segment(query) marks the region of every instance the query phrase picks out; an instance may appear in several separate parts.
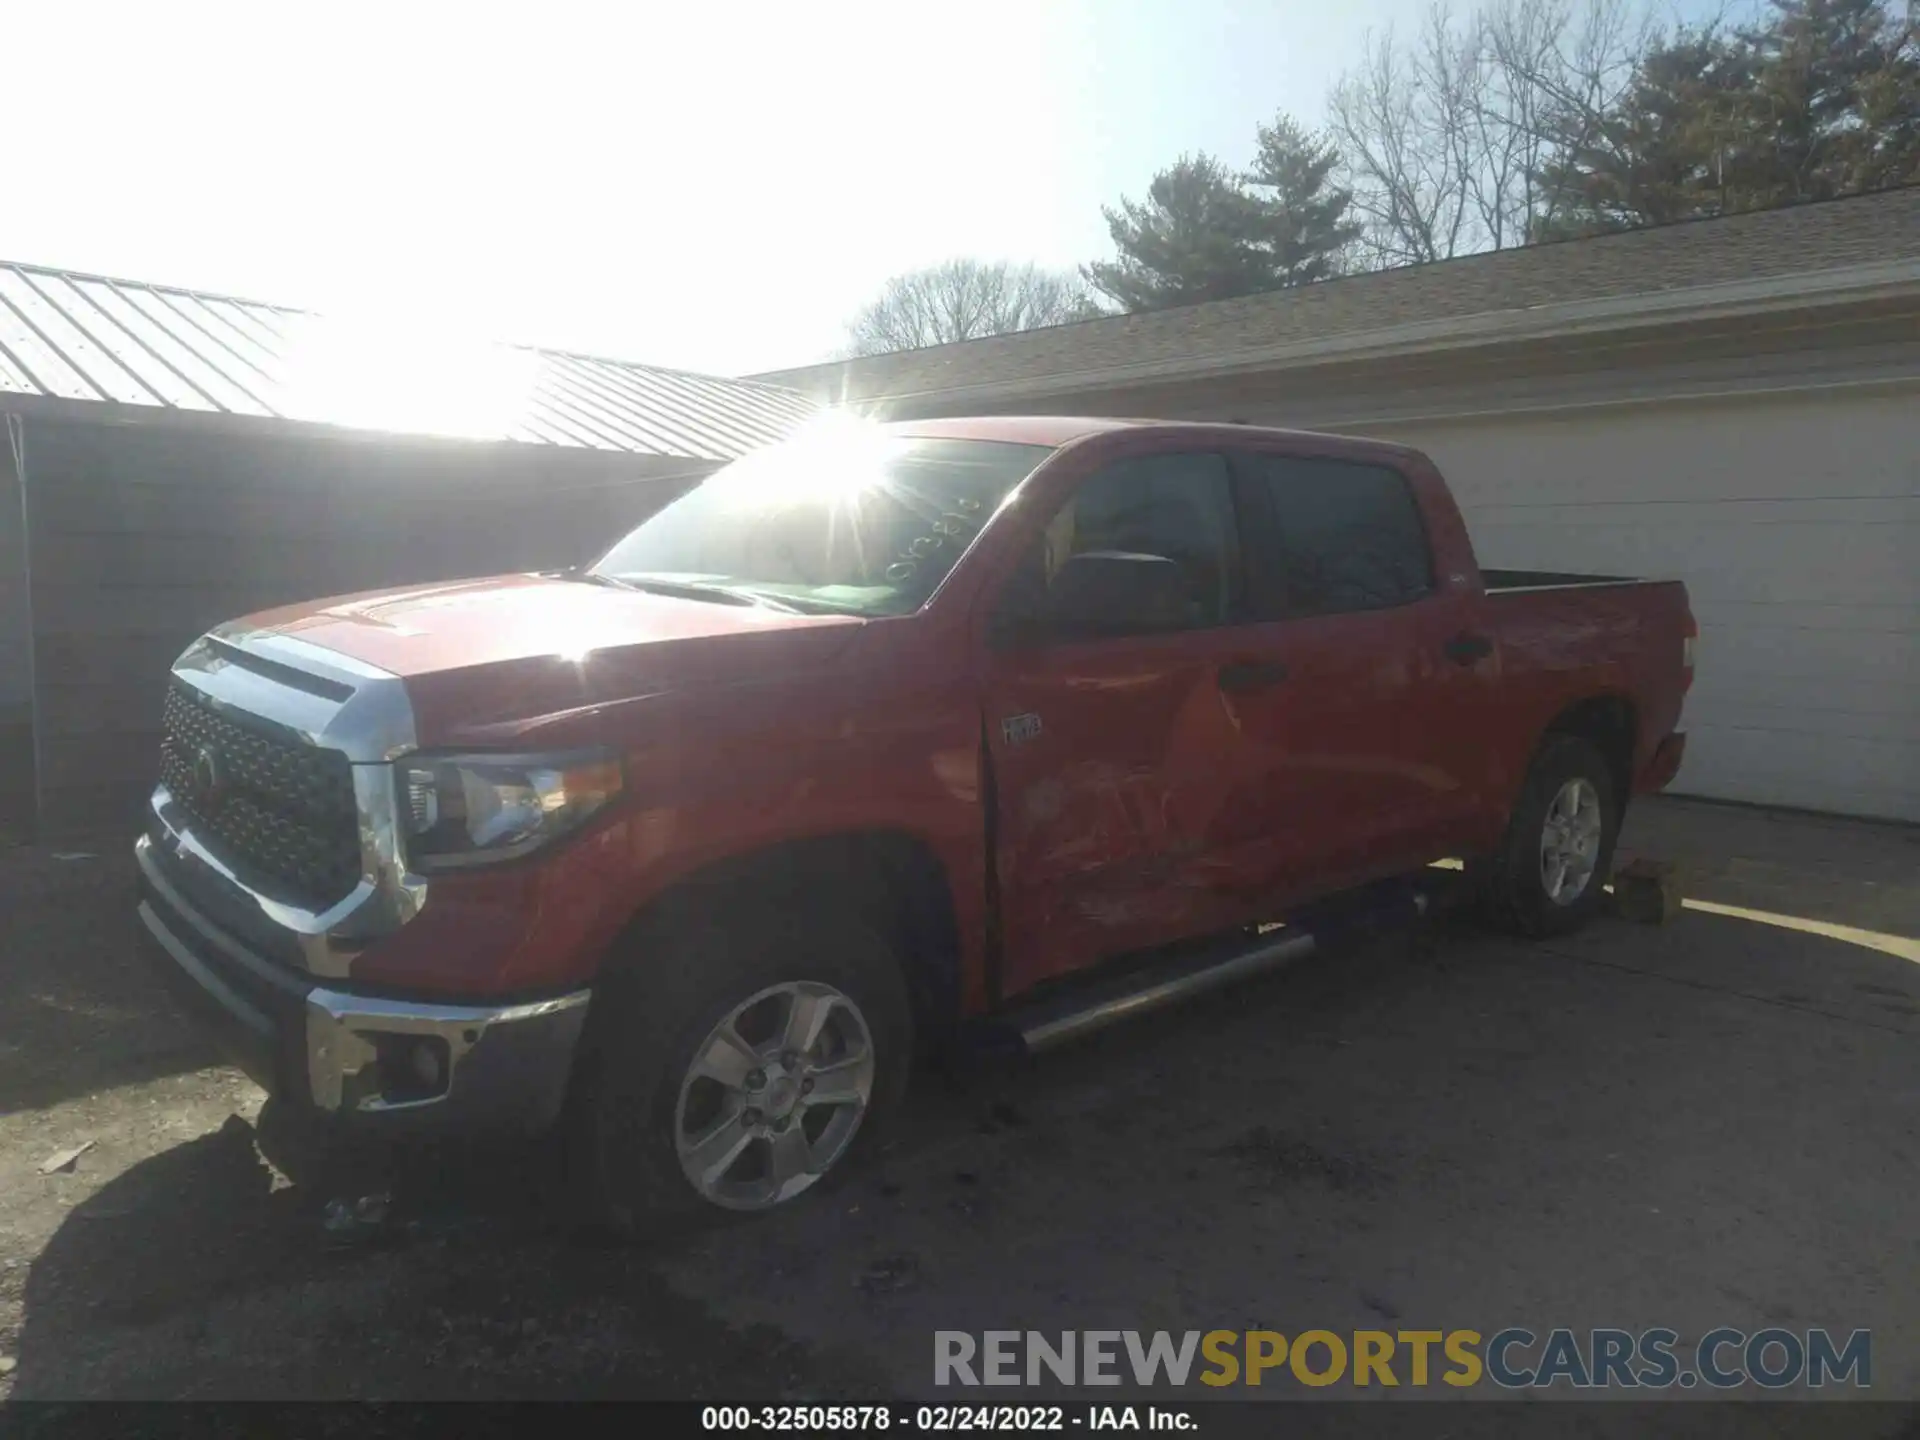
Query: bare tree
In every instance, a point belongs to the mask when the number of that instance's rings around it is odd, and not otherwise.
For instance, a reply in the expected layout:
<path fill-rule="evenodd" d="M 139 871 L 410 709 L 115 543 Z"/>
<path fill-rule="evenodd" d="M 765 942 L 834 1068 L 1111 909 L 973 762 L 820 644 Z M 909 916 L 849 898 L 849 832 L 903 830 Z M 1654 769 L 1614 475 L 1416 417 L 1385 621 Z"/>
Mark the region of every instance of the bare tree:
<path fill-rule="evenodd" d="M 848 356 L 872 355 L 938 345 L 1081 320 L 1103 313 L 1080 277 L 1035 266 L 961 258 L 889 279 L 876 299 L 863 308 L 848 325 Z"/>
<path fill-rule="evenodd" d="M 1606 114 L 1624 91 L 1654 32 L 1640 0 L 1491 0 L 1464 20 L 1457 20 L 1443 0 L 1437 0 L 1410 40 L 1390 30 L 1367 39 L 1361 63 L 1337 82 L 1328 101 L 1331 133 L 1344 158 L 1354 211 L 1365 223 L 1361 252 L 1373 266 L 1431 262 L 1463 253 L 1523 244 L 1552 216 L 1558 198 L 1542 186 L 1554 156 L 1573 146 L 1594 143 Z"/>
<path fill-rule="evenodd" d="M 1495 124 L 1512 138 L 1518 159 L 1514 214 L 1521 226 L 1506 243 L 1518 244 L 1553 230 L 1569 197 L 1547 179 L 1557 160 L 1605 143 L 1609 121 L 1661 33 L 1650 11 L 1626 0 L 1498 0 L 1483 16 L 1482 41 L 1497 75 L 1501 106 Z"/>
<path fill-rule="evenodd" d="M 1470 208 L 1470 181 L 1461 157 L 1467 130 L 1466 107 L 1449 18 L 1444 8 L 1436 5 L 1413 42 L 1404 43 L 1393 28 L 1366 38 L 1360 65 L 1337 82 L 1328 100 L 1329 128 L 1348 168 L 1353 211 L 1365 226 L 1360 246 L 1372 268 L 1447 259 L 1460 247 Z"/>
<path fill-rule="evenodd" d="M 1475 205 L 1491 249 L 1525 242 L 1536 214 L 1538 182 L 1551 149 L 1552 106 L 1535 77 L 1558 69 L 1554 50 L 1563 36 L 1564 5 L 1533 0 L 1497 0 L 1477 16 L 1474 38 L 1485 79 L 1472 113 L 1473 143 L 1482 158 L 1474 189 Z"/>

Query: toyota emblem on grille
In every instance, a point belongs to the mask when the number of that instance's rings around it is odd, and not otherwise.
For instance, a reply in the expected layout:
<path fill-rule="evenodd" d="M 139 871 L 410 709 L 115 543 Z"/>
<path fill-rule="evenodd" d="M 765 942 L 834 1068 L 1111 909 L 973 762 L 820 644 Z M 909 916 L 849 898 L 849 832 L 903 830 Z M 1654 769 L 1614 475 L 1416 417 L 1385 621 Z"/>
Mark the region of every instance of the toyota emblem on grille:
<path fill-rule="evenodd" d="M 208 803 L 216 803 L 223 798 L 226 781 L 224 764 L 217 750 L 211 746 L 202 746 L 198 751 L 194 762 L 192 774 L 194 786 L 197 796 Z"/>

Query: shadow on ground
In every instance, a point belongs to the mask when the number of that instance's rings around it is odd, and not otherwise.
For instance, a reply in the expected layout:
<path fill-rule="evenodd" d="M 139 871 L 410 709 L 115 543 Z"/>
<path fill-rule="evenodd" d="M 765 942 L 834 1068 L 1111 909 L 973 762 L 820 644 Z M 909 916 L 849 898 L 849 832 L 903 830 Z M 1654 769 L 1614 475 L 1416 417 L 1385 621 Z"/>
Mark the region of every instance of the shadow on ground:
<path fill-rule="evenodd" d="M 1695 1339 L 1712 1325 L 1873 1327 L 1880 1396 L 1920 1396 L 1910 1340 L 1920 1329 L 1920 1256 L 1907 1223 L 1920 1175 L 1912 1096 L 1920 1091 L 1913 966 L 1843 942 L 1694 912 L 1658 930 L 1607 920 L 1575 939 L 1526 946 L 1448 927 L 1433 945 L 1376 944 L 1332 956 L 1040 1060 L 924 1088 L 879 1162 L 788 1212 L 621 1250 L 592 1247 L 557 1229 L 552 1157 L 540 1149 L 278 1158 L 290 1185 L 260 1158 L 281 1145 L 271 1113 L 259 1134 L 242 1119 L 135 1163 L 70 1211 L 30 1266 L 14 1397 L 930 1397 L 934 1329 L 1478 1328 L 1666 1324 Z M 1864 1407 L 1812 1422 L 1744 1417 L 1740 1433 L 1892 1434 L 1904 1419 Z M 1636 1414 L 1631 1434 L 1723 1432 L 1727 1423 L 1685 1404 Z M 329 1231 L 327 1201 L 391 1192 L 379 1223 Z"/>
<path fill-rule="evenodd" d="M 129 836 L 122 834 L 48 848 L 11 847 L 0 851 L 0 1088 L 0 1114 L 45 1107 L 99 1091 L 199 1069 L 218 1062 L 217 1054 L 187 1022 L 148 970 L 136 946 L 136 873 Z"/>
<path fill-rule="evenodd" d="M 32 1264 L 12 1400 L 63 1398 L 285 1399 L 290 1398 L 664 1398 L 737 1393 L 744 1376 L 768 1392 L 872 1393 L 872 1375 L 823 1361 L 774 1331 L 727 1326 L 672 1292 L 656 1273 L 657 1246 L 607 1247 L 558 1226 L 554 1174 L 541 1147 L 297 1157 L 304 1179 L 291 1185 L 278 1169 L 289 1144 L 267 1113 L 258 1131 L 236 1115 L 219 1130 L 135 1165 L 76 1208 Z"/>

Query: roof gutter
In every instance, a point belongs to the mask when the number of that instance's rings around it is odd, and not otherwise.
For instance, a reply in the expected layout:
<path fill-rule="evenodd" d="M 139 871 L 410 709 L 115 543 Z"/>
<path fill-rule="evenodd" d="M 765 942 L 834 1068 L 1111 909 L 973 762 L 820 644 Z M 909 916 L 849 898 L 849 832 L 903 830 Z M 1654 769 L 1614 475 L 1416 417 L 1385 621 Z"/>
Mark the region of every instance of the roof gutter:
<path fill-rule="evenodd" d="M 918 400 L 1008 402 L 1032 396 L 1159 382 L 1222 378 L 1258 371 L 1286 370 L 1334 362 L 1397 358 L 1532 340 L 1580 336 L 1764 314 L 1777 315 L 1852 303 L 1920 298 L 1920 257 L 1779 276 L 1492 312 L 1289 343 L 1094 370 L 1050 373 L 1015 381 L 863 394 L 857 404 Z"/>

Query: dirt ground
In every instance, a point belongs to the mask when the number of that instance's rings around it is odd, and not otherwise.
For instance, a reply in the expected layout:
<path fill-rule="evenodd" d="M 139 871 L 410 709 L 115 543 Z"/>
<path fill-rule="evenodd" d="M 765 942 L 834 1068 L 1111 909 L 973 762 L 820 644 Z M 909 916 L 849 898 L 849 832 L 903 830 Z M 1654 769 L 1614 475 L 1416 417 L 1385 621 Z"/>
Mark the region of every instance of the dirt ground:
<path fill-rule="evenodd" d="M 1872 1328 L 1875 1398 L 1920 1400 L 1920 831 L 1667 804 L 1635 819 L 1641 852 L 1690 854 L 1689 891 L 1711 904 L 1657 928 L 1609 918 L 1573 940 L 1528 945 L 1444 924 L 1425 946 L 1395 941 L 1306 961 L 1280 974 L 1047 1057 L 922 1086 L 891 1149 L 864 1171 L 779 1215 L 619 1251 L 585 1245 L 552 1224 L 551 1157 L 540 1148 L 366 1157 L 348 1172 L 286 1158 L 257 1090 L 208 1051 L 143 970 L 133 945 L 132 866 L 123 840 L 0 851 L 0 1383 L 13 1398 L 929 1397 L 935 1329 L 1182 1329 L 1674 1327 L 1687 1340 L 1715 1326 Z M 1896 1433 L 1911 1417 L 1857 1406 L 1820 1433 Z M 345 1227 L 329 1203 L 385 1192 L 392 1198 Z M 68 1171 L 42 1167 L 85 1144 Z"/>

